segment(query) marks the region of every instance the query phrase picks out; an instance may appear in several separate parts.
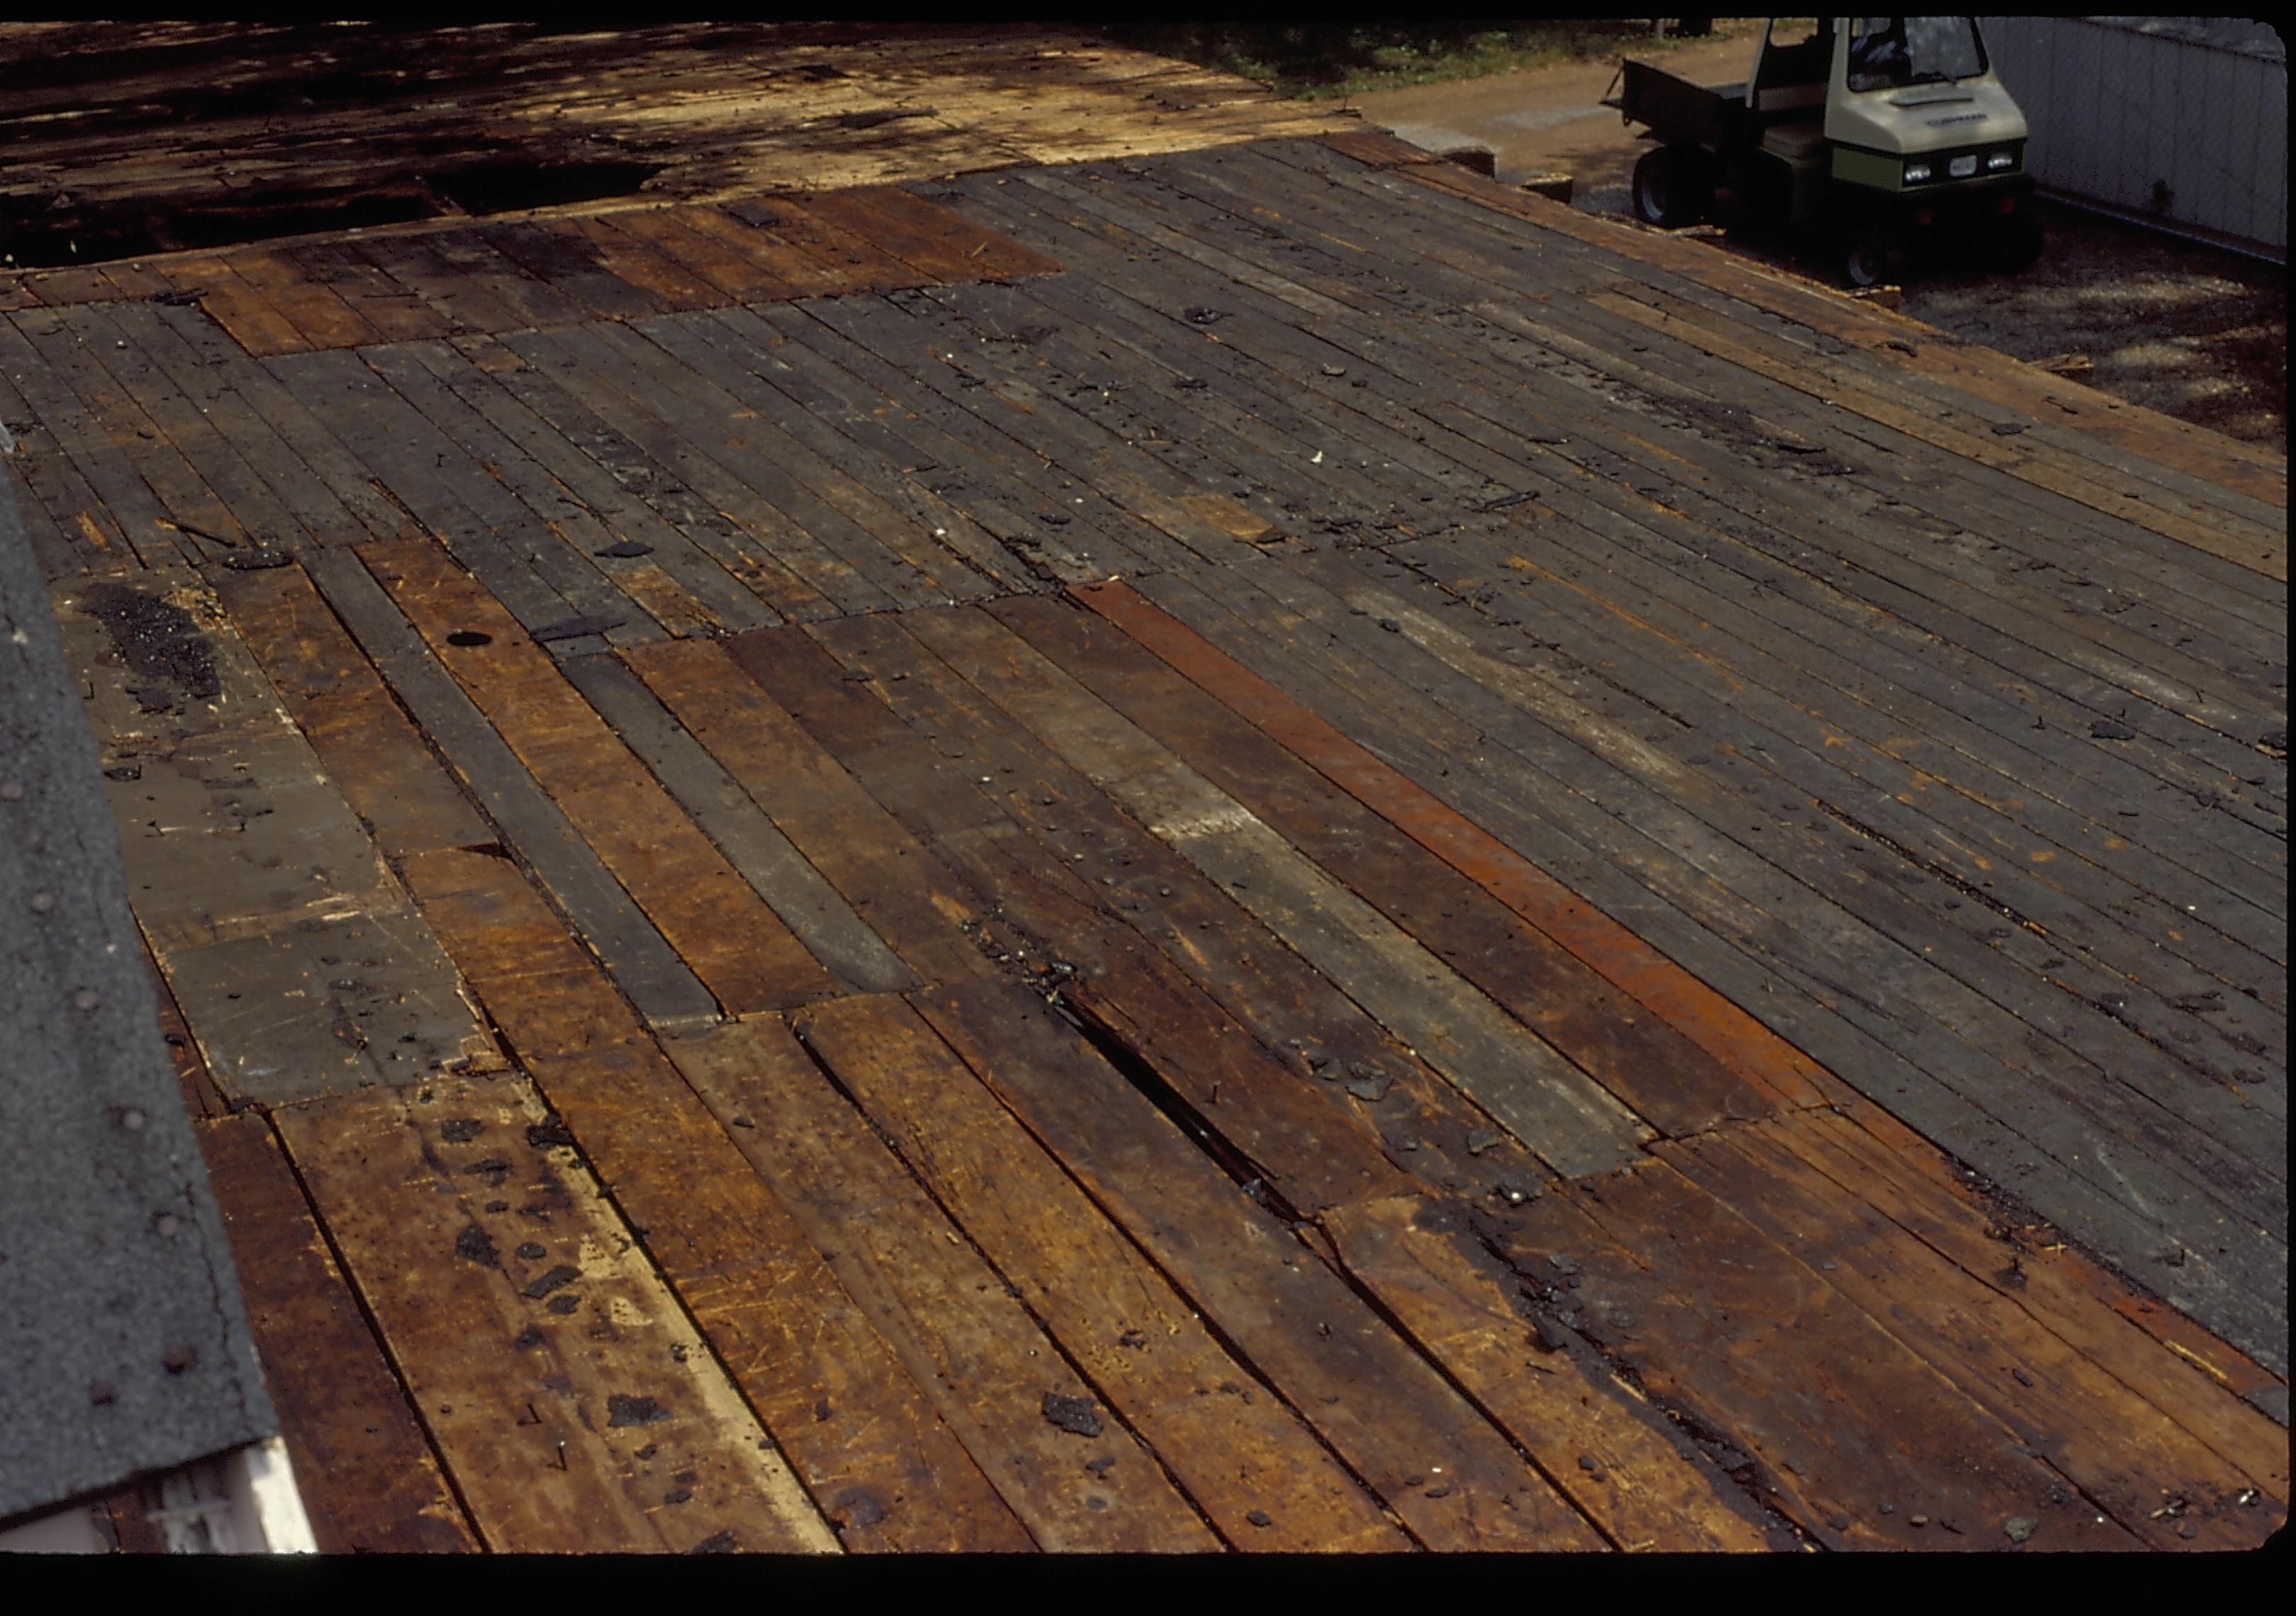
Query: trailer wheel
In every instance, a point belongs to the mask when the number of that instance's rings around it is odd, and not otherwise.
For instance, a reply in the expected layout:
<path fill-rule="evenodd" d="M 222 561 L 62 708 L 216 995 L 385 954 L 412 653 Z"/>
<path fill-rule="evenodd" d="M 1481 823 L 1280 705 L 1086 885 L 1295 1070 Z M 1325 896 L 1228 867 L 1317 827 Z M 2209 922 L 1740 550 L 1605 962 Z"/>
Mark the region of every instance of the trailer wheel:
<path fill-rule="evenodd" d="M 1636 216 L 1645 224 L 1677 229 L 1698 222 L 1706 212 L 1712 187 L 1701 155 L 1677 146 L 1660 146 L 1643 156 L 1633 176 L 1633 196 Z"/>

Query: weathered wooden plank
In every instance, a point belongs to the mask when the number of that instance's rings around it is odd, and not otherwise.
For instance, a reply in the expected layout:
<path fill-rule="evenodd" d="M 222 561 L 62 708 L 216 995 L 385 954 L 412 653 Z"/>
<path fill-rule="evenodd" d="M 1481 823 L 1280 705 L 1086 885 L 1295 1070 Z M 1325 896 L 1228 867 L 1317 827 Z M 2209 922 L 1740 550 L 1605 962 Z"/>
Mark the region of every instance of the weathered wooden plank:
<path fill-rule="evenodd" d="M 595 332 L 576 332 L 570 345 L 558 333 L 513 333 L 504 345 L 546 375 L 554 384 L 600 414 L 713 507 L 734 520 L 812 590 L 847 611 L 878 610 L 916 596 L 914 577 L 866 534 L 857 534 L 831 513 L 824 534 L 754 488 L 742 472 L 734 470 L 693 438 L 709 436 L 701 422 L 709 414 L 659 390 L 650 378 L 627 376 L 626 363 L 597 344 Z M 788 492 L 784 479 L 763 473 L 777 492 Z"/>
<path fill-rule="evenodd" d="M 304 557 L 304 565 L 324 599 L 489 817 L 499 825 L 619 985 L 654 1026 L 717 1017 L 716 1001 L 611 876 L 445 669 L 353 553 L 324 550 Z"/>
<path fill-rule="evenodd" d="M 735 244 L 742 239 L 709 232 L 698 220 L 711 209 L 688 205 L 667 208 L 630 209 L 608 216 L 599 222 L 642 243 L 703 280 L 725 297 L 741 302 L 784 300 L 797 294 L 791 284 L 753 253 L 742 250 Z"/>
<path fill-rule="evenodd" d="M 931 284 L 935 277 L 886 252 L 843 227 L 825 214 L 816 213 L 791 197 L 776 197 L 768 202 L 745 201 L 726 204 L 725 212 L 796 248 L 840 277 L 839 292 L 884 291 Z"/>
<path fill-rule="evenodd" d="M 625 664 L 609 656 L 567 659 L 561 670 L 632 751 L 644 760 L 679 805 L 811 953 L 851 990 L 896 993 L 919 985 L 916 978 L 797 850 L 742 789 L 669 714 Z"/>
<path fill-rule="evenodd" d="M 275 363 L 270 373 L 331 432 L 372 478 L 416 517 L 418 525 L 453 547 L 464 562 L 479 570 L 491 592 L 529 628 L 555 624 L 582 613 L 624 618 L 623 637 L 637 624 L 660 632 L 634 611 L 620 612 L 619 593 L 608 590 L 592 568 L 589 578 L 565 587 L 566 577 L 545 577 L 531 546 L 513 543 L 519 527 L 533 522 L 532 515 L 475 468 L 452 441 L 431 427 L 374 372 L 347 353 L 322 352 Z M 508 518 L 510 532 L 500 529 L 492 516 Z"/>
<path fill-rule="evenodd" d="M 301 333 L 308 347 L 321 349 L 357 347 L 383 340 L 381 333 L 293 257 L 258 249 L 234 250 L 226 260 L 233 273 L 253 288 Z"/>
<path fill-rule="evenodd" d="M 554 297 L 581 308 L 580 319 L 621 319 L 661 312 L 670 305 L 661 296 L 618 275 L 605 264 L 600 248 L 570 220 L 487 224 L 472 227 L 469 238 L 489 248 L 548 288 Z M 534 325 L 570 324 L 571 308 L 528 322 Z"/>
<path fill-rule="evenodd" d="M 262 292 L 238 275 L 226 257 L 171 257 L 155 261 L 155 267 L 176 290 L 195 294 L 202 311 L 234 339 L 249 356 L 258 357 L 308 351 L 311 345 L 299 328 L 277 309 Z"/>
<path fill-rule="evenodd" d="M 1034 996 L 1003 981 L 987 980 L 911 997 L 922 1016 L 1191 1296 L 1277 1392 L 1310 1421 L 1353 1470 L 1429 1548 L 1584 1550 L 1602 1546 L 1600 1538 L 1491 1425 L 1270 1215 L 1251 1201 Z"/>
<path fill-rule="evenodd" d="M 777 388 L 761 382 L 761 357 L 732 341 L 724 324 L 689 318 L 642 322 L 629 328 L 741 403 L 758 422 L 743 427 L 741 436 L 942 586 L 949 598 L 968 599 L 1029 582 L 1026 572 L 961 510 L 912 480 L 914 449 L 898 457 L 882 456 L 814 415 Z"/>
<path fill-rule="evenodd" d="M 1242 807 L 992 621 L 972 613 L 916 614 L 909 619 L 916 632 L 1054 751 L 1094 781 L 1370 1011 L 1556 1170 L 1567 1175 L 1603 1170 L 1626 1161 L 1651 1131 L 1640 1119 L 1374 909 L 1324 874 Z"/>
<path fill-rule="evenodd" d="M 677 214 L 681 224 L 758 267 L 759 272 L 786 289 L 776 295 L 791 298 L 841 295 L 865 290 L 850 275 L 833 267 L 783 236 L 764 221 L 775 217 L 770 203 L 748 206 L 730 202 L 720 206 L 698 205 Z"/>
<path fill-rule="evenodd" d="M 438 848 L 475 846 L 494 840 L 496 831 L 475 811 L 299 567 L 217 575 L 212 585 L 237 631 L 340 790 L 387 858 Z"/>
<path fill-rule="evenodd" d="M 715 456 L 721 444 L 734 455 L 724 463 L 820 540 L 852 558 L 857 569 L 881 579 L 892 597 L 906 605 L 979 598 L 991 588 L 953 550 L 931 538 L 930 524 L 879 495 L 863 481 L 780 427 L 773 411 L 754 409 L 726 390 L 718 365 L 676 357 L 661 327 L 700 324 L 691 318 L 654 323 L 650 344 L 624 330 L 597 332 L 597 340 L 628 365 L 629 386 L 651 398 L 691 400 L 675 413 L 692 438 L 714 426 L 716 435 L 699 443 Z M 880 548 L 906 566 L 886 568 L 875 554 Z"/>
<path fill-rule="evenodd" d="M 2285 1430 L 2242 1399 L 2251 1392 L 2281 1383 L 2235 1350 L 2181 1319 L 2163 1329 L 2164 1306 L 2133 1293 L 2125 1281 L 2104 1273 L 2045 1227 L 2038 1232 L 2011 1226 L 1966 1176 L 1909 1129 L 1870 1112 L 1854 1120 L 1816 1112 L 1788 1131 L 1799 1156 L 2025 1310 L 2077 1350 L 2251 1477 L 2270 1497 L 2287 1501 L 2289 1450 Z"/>
<path fill-rule="evenodd" d="M 578 1141 L 750 1401 L 852 1548 L 1025 1550 L 1031 1540 L 792 1217 L 578 951 L 513 866 L 482 855 L 447 851 L 410 860 L 409 880 L 554 1108 L 561 1136 Z"/>
<path fill-rule="evenodd" d="M 1218 600 L 1169 578 L 1150 579 L 1144 587 L 1270 682 L 1303 692 L 1434 793 L 1561 877 L 1611 916 L 1632 915 L 1634 929 L 1777 1032 L 1962 1157 L 2011 1182 L 2080 1237 L 2132 1261 L 2160 1248 L 2173 1209 L 2190 1203 L 2192 1193 L 2170 1165 L 2104 1145 L 2117 1172 L 2144 1176 L 2145 1210 L 2128 1205 L 2113 1176 L 2094 1171 L 2095 1133 L 2070 1143 L 2079 1115 L 2042 1102 L 2020 1081 L 1995 1081 L 1972 1088 L 1970 1057 L 1925 1057 L 1900 1021 L 1874 1012 L 1866 989 L 1825 962 L 1781 970 L 1804 946 L 1790 931 L 1751 951 L 1745 917 L 1700 882 L 1676 882 L 1667 864 L 1586 813 L 1571 793 L 1547 793 L 1528 779 L 1487 779 L 1483 732 L 1446 720 L 1421 704 L 1421 693 L 1372 662 L 1328 657 L 1321 646 L 1341 619 L 1293 619 L 1289 607 L 1230 575 Z M 2169 1282 L 2182 1305 L 2248 1341 L 2269 1339 L 2275 1329 L 2255 1288 L 2214 1268 L 2212 1249 L 2169 1273 Z M 2195 1227 L 2214 1227 L 2220 1210 L 2201 1212 Z"/>
<path fill-rule="evenodd" d="M 382 1092 L 282 1110 L 275 1120 L 291 1157 L 372 1314 L 488 1547 L 522 1553 L 678 1552 L 708 1544 L 782 1552 L 833 1551 L 837 1542 L 726 1376 L 548 1111 L 521 1079 L 439 1080 L 413 1096 Z"/>
<path fill-rule="evenodd" d="M 1972 392 L 2087 431 L 2136 455 L 2187 466 L 2271 504 L 2285 503 L 2285 470 L 2267 455 L 2211 432 L 2177 422 L 1972 347 L 1957 352 L 1923 324 L 1759 270 L 1696 243 L 1673 242 L 1589 217 L 1546 199 L 1482 180 L 1452 165 L 1427 164 L 1398 170 L 1417 183 L 1449 191 L 1625 257 L 1640 258 L 1778 312 L 1830 335 L 1869 348 L 1899 345 L 1915 348 L 1915 364 Z"/>
<path fill-rule="evenodd" d="M 363 1315 L 266 1120 L 246 1114 L 208 1121 L 195 1129 L 227 1235 L 252 1330 L 314 1536 L 321 1553 L 472 1551 L 480 1543 L 442 1475 L 417 1415 Z"/>
<path fill-rule="evenodd" d="M 726 292 L 636 234 L 616 227 L 614 218 L 586 218 L 577 216 L 553 222 L 554 233 L 570 233 L 594 250 L 596 263 L 613 276 L 652 294 L 670 310 L 717 307 L 728 299 Z"/>
<path fill-rule="evenodd" d="M 1113 582 L 1077 590 L 1077 599 L 1114 621 L 1138 642 L 1483 889 L 1750 1084 L 1799 1106 L 1820 1100 L 1814 1062 L 1460 813 L 1125 584 Z"/>
<path fill-rule="evenodd" d="M 834 984 L 800 941 L 731 868 L 561 674 L 555 660 L 521 633 L 514 619 L 433 546 L 361 546 L 361 557 L 520 759 L 663 935 L 729 1013 L 783 1007 L 834 991 Z"/>
<path fill-rule="evenodd" d="M 376 340 L 390 342 L 445 337 L 453 328 L 449 320 L 358 251 L 358 243 L 337 240 L 307 242 L 290 250 L 286 255 L 340 299 L 375 332 Z"/>
<path fill-rule="evenodd" d="M 494 421 L 473 411 L 435 375 L 431 364 L 451 364 L 460 357 L 443 344 L 428 344 L 429 354 L 411 353 L 412 344 L 366 351 L 362 357 L 369 365 L 535 514 L 524 529 L 539 548 L 545 545 L 537 528 L 585 561 L 608 584 L 673 636 L 718 632 L 726 626 L 724 619 L 652 561 L 613 554 L 620 540 L 558 480 L 497 431 Z M 704 585 L 715 585 L 719 603 L 731 603 L 733 620 L 750 627 L 767 618 L 752 599 L 714 567 L 701 574 Z M 692 554 L 682 543 L 668 557 L 676 565 Z M 515 404 L 504 400 L 504 411 L 516 411 Z"/>
<path fill-rule="evenodd" d="M 1669 1136 L 1702 1132 L 1723 1119 L 1767 1116 L 1771 1102 L 1570 957 L 1450 869 L 1293 759 L 1269 747 L 1269 739 L 1117 631 L 1110 620 L 1046 603 L 1001 602 L 990 610 L 1037 650 L 1236 799 L 1314 860 Z"/>
<path fill-rule="evenodd" d="M 1129 1431 L 1099 1431 L 1101 1398 L 1086 1368 L 1061 1349 L 858 1112 L 825 1079 L 779 1021 L 759 1018 L 670 1041 L 668 1054 L 747 1159 L 823 1252 L 844 1288 L 895 1351 L 1040 1546 L 1051 1552 L 1201 1552 L 1218 1546 L 1215 1538 Z"/>
<path fill-rule="evenodd" d="M 884 186 L 812 193 L 804 201 L 809 214 L 830 220 L 939 281 L 958 282 L 980 278 L 998 279 L 1058 271 L 1057 262 L 978 226 L 900 187 Z"/>
<path fill-rule="evenodd" d="M 55 600 L 68 650 L 87 686 L 88 718 L 111 771 L 105 783 L 119 822 L 130 902 L 216 1081 L 234 1097 L 272 1103 L 369 1084 L 413 1082 L 431 1070 L 492 1061 L 493 1042 L 461 994 L 455 972 L 304 739 L 284 719 L 275 694 L 213 599 L 185 574 L 72 579 Z"/>
<path fill-rule="evenodd" d="M 1373 1292 L 1410 1336 L 1537 1460 L 1559 1489 L 1626 1552 L 1746 1552 L 1792 1543 L 1747 1489 L 1687 1440 L 1596 1354 L 1555 1351 L 1522 1310 L 1520 1277 L 1482 1249 L 1465 1209 L 1399 1198 L 1335 1209 L 1320 1221 L 1349 1276 Z"/>
<path fill-rule="evenodd" d="M 1123 1415 L 1231 1544 L 1271 1551 L 1362 1552 L 1405 1548 L 1409 1543 L 1290 1407 L 1270 1395 L 1243 1396 L 1255 1377 L 1218 1341 L 1198 1308 L 1112 1225 L 1049 1149 L 1011 1115 L 904 1002 L 875 997 L 832 1001 L 800 1013 L 799 1030 L 942 1204 L 1089 1374 L 1110 1407 Z"/>
<path fill-rule="evenodd" d="M 617 529 L 649 543 L 652 520 L 668 524 L 667 533 L 690 540 L 782 619 L 832 615 L 840 609 L 773 554 L 764 539 L 676 478 L 674 459 L 664 462 L 521 358 L 488 337 L 458 340 L 457 352 L 488 384 L 484 390 L 468 375 L 446 377 L 459 397 L 507 430 L 508 419 L 496 414 L 485 392 L 498 390 L 587 458 L 594 471 L 569 468 L 597 508 L 614 511 Z"/>
<path fill-rule="evenodd" d="M 722 645 L 691 642 L 645 648 L 626 659 L 655 694 L 718 760 L 799 850 L 909 967 L 926 980 L 966 979 L 987 970 L 958 924 L 973 917 L 977 900 L 808 737 L 742 666 L 749 636 L 738 636 Z"/>
<path fill-rule="evenodd" d="M 1543 1170 L 1474 1109 L 1185 865 L 1046 753 L 887 617 L 827 624 L 814 631 L 839 660 L 784 634 L 748 664 L 779 703 L 983 898 L 995 917 L 974 940 L 1011 973 L 1029 975 L 1140 1058 L 1224 1135 L 1270 1186 L 1301 1210 L 1409 1192 L 1412 1180 L 1479 1194 L 1501 1179 L 1536 1183 Z M 846 668 L 869 677 L 874 695 L 856 684 Z"/>
<path fill-rule="evenodd" d="M 1865 1309 L 1972 1402 L 2000 1421 L 2128 1531 L 2156 1547 L 2250 1546 L 2273 1530 L 2283 1509 L 2243 1507 L 2235 1499 L 2265 1481 L 2230 1465 L 2010 1302 L 1915 1239 L 1856 1195 L 1799 1160 L 1791 1132 L 1755 1127 L 1660 1145 L 1657 1153 Z M 2174 1519 L 2152 1516 L 2165 1493 L 2188 1501 Z"/>
<path fill-rule="evenodd" d="M 1660 1161 L 1628 1173 L 1560 1189 L 1521 1209 L 1517 1227 L 1497 1232 L 1499 1251 L 1528 1279 L 1559 1342 L 1580 1334 L 1633 1368 L 1642 1387 L 1741 1450 L 1722 1459 L 1735 1471 L 1759 1464 L 1751 1480 L 1789 1511 L 1805 1532 L 1827 1547 L 1997 1549 L 2021 1538 L 2040 1548 L 2127 1548 L 2136 1541 L 2007 1430 L 1969 1401 L 1833 1285 Z"/>

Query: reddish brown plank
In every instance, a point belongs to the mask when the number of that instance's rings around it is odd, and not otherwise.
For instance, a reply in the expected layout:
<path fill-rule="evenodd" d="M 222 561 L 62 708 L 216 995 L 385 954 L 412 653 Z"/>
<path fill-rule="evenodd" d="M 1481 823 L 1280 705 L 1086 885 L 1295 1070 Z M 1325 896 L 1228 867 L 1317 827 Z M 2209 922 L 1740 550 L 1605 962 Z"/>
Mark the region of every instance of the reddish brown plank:
<path fill-rule="evenodd" d="M 263 357 L 311 350 L 311 345 L 300 329 L 220 257 L 176 257 L 156 261 L 152 267 L 178 290 L 197 292 L 201 308 L 252 357 Z"/>
<path fill-rule="evenodd" d="M 480 1543 L 444 1479 L 417 1417 L 338 1267 L 266 1120 L 247 1114 L 209 1121 L 195 1129 L 232 1248 L 250 1325 L 308 1514 L 321 1553 L 472 1551 Z"/>
<path fill-rule="evenodd" d="M 232 269 L 301 332 L 311 348 L 337 349 L 362 346 L 381 340 L 381 334 L 332 289 L 291 256 L 261 250 L 241 250 L 227 258 Z"/>
<path fill-rule="evenodd" d="M 704 215 L 725 224 L 724 217 L 702 207 L 686 206 L 655 209 L 636 209 L 608 216 L 603 221 L 705 281 L 734 301 L 778 301 L 796 295 L 790 283 L 753 252 L 742 250 L 736 241 L 698 226 Z"/>

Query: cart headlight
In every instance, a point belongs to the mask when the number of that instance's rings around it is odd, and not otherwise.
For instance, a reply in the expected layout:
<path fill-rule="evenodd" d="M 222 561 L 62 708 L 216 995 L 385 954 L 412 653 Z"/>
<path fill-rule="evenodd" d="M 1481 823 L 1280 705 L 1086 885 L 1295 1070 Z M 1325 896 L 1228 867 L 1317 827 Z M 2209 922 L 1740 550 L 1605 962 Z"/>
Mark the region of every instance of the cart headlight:
<path fill-rule="evenodd" d="M 1929 180 L 1931 176 L 1931 168 L 1926 163 L 1910 163 L 1905 167 L 1903 177 L 1906 184 L 1916 184 Z"/>
<path fill-rule="evenodd" d="M 2013 153 L 2005 151 L 1990 153 L 1986 160 L 1986 167 L 1988 171 L 2001 171 L 2010 169 L 2014 166 L 2015 159 Z"/>
<path fill-rule="evenodd" d="M 1951 158 L 1948 162 L 1948 170 L 1951 177 L 1960 178 L 1972 176 L 1977 171 L 1978 159 L 1975 153 Z"/>

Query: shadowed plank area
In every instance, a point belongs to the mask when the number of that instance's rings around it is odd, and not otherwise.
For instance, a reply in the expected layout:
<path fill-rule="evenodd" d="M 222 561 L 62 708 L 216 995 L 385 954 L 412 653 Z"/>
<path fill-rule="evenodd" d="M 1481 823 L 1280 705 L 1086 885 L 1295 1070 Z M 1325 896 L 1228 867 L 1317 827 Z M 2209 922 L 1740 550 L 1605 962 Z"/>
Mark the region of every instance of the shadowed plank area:
<path fill-rule="evenodd" d="M 333 1546 L 908 1551 L 2165 1549 L 2254 1547 L 2285 1520 L 2287 1467 L 2285 464 L 1706 250 L 1492 187 L 1384 138 L 1267 130 L 1203 149 L 1078 162 L 1030 148 L 991 171 L 323 237 L 13 281 L 0 305 L 0 421 L 105 760 L 145 932 L 313 1515 Z"/>

